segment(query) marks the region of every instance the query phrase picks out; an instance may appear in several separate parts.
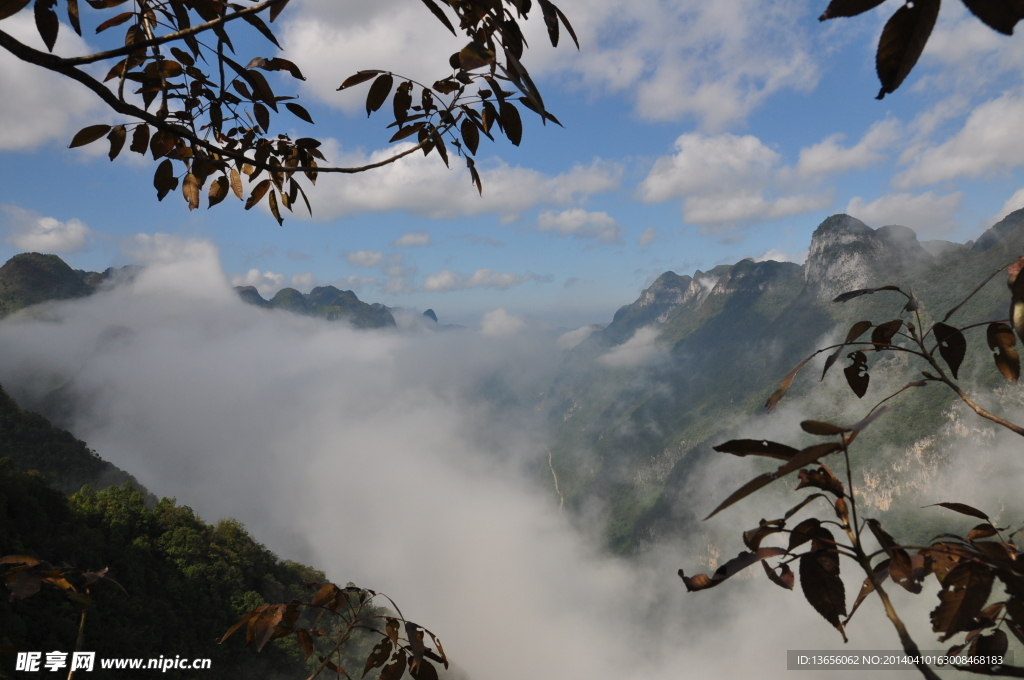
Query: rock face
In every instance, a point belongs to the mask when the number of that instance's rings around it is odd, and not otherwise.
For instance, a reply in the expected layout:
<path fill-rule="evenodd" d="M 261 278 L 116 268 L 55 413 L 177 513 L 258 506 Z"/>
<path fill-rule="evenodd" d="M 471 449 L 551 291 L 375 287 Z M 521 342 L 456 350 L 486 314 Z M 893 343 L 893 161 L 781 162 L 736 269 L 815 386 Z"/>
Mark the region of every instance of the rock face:
<path fill-rule="evenodd" d="M 621 344 L 642 327 L 656 325 L 661 327 L 661 335 L 667 340 L 676 341 L 686 336 L 688 332 L 735 304 L 745 304 L 751 300 L 766 295 L 770 296 L 781 295 L 788 299 L 795 297 L 803 286 L 803 268 L 798 264 L 769 261 L 757 262 L 747 259 L 733 265 L 719 265 L 706 272 L 698 270 L 692 276 L 680 276 L 672 272 L 666 272 L 644 291 L 636 301 L 619 309 L 608 327 L 596 335 L 595 339 L 609 345 Z"/>
<path fill-rule="evenodd" d="M 898 225 L 885 226 L 875 230 L 855 218 L 845 214 L 828 217 L 814 232 L 805 268 L 805 278 L 809 292 L 824 300 L 830 300 L 841 293 L 871 286 L 881 275 L 896 284 L 902 281 L 911 271 L 933 260 L 934 256 L 919 243 L 914 230 Z"/>
<path fill-rule="evenodd" d="M 640 297 L 632 304 L 623 306 L 615 313 L 612 323 L 605 329 L 606 341 L 614 345 L 624 341 L 638 329 L 652 323 L 662 323 L 670 312 L 687 301 L 693 295 L 691 291 L 694 286 L 694 279 L 689 276 L 680 276 L 670 271 L 664 273 L 648 288 L 641 292 Z"/>
<path fill-rule="evenodd" d="M 253 286 L 235 288 L 243 301 L 260 307 L 280 309 L 303 315 L 319 317 L 329 320 L 344 320 L 359 328 L 377 328 L 392 327 L 396 325 L 394 318 L 387 307 L 378 303 L 368 304 L 362 301 L 351 291 L 344 291 L 332 286 L 315 287 L 309 294 L 303 294 L 294 288 L 285 288 L 278 291 L 272 299 L 268 301 L 262 297 Z"/>

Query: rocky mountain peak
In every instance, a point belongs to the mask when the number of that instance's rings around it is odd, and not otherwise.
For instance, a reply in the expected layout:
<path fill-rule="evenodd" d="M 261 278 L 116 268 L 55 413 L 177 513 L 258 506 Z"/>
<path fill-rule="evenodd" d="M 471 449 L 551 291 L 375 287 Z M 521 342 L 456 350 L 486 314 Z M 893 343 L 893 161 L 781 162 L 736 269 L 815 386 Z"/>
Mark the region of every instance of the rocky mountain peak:
<path fill-rule="evenodd" d="M 805 278 L 808 290 L 823 299 L 831 299 L 845 291 L 898 282 L 915 269 L 934 260 L 934 256 L 922 246 L 913 230 L 901 225 L 888 225 L 875 230 L 853 217 L 842 214 L 829 217 L 820 224 L 813 234 L 805 270 Z"/>
<path fill-rule="evenodd" d="M 680 276 L 671 271 L 667 271 L 663 274 L 649 287 L 643 291 L 635 304 L 639 307 L 673 307 L 682 303 L 687 290 L 691 283 L 691 276 Z"/>

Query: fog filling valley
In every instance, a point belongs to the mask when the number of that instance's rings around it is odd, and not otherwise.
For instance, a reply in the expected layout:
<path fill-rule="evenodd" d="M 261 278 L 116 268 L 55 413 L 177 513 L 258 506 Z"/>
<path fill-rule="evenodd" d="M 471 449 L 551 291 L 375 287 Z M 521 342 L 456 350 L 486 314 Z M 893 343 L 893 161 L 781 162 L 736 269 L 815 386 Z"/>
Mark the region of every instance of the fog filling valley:
<path fill-rule="evenodd" d="M 552 485 L 538 484 L 537 465 L 545 460 L 546 413 L 538 407 L 564 352 L 556 338 L 499 309 L 483 317 L 480 328 L 447 333 L 418 331 L 412 319 L 397 331 L 356 331 L 343 324 L 247 306 L 231 289 L 211 243 L 140 236 L 134 256 L 148 265 L 135 281 L 81 300 L 36 307 L 0 323 L 0 384 L 29 408 L 57 389 L 73 405 L 66 424 L 104 458 L 134 475 L 157 496 L 173 496 L 209 521 L 233 516 L 278 556 L 311 564 L 339 583 L 351 582 L 389 594 L 408 617 L 436 633 L 459 671 L 479 679 L 653 678 L 786 677 L 786 649 L 842 649 L 842 638 L 796 593 L 770 585 L 759 567 L 708 592 L 687 594 L 675 570 L 708 571 L 700 560 L 710 541 L 720 548 L 723 561 L 744 549 L 738 534 L 786 508 L 772 499 L 750 498 L 705 524 L 701 534 L 630 559 L 609 556 L 561 511 Z M 755 474 L 747 461 L 729 458 L 708 466 L 690 484 L 703 513 Z M 849 626 L 850 649 L 897 650 L 898 640 L 875 598 L 870 597 Z M 892 593 L 922 650 L 945 648 L 927 628 L 927 612 L 936 605 L 934 580 L 920 597 Z M 930 501 L 972 501 L 1003 512 L 967 472 L 935 481 L 943 496 Z M 988 460 L 1008 498 L 1021 488 L 1021 467 L 1009 456 L 1021 447 L 1000 435 L 997 446 L 1008 455 Z M 862 577 L 845 561 L 847 600 L 852 604 Z M 865 677 L 864 673 L 826 673 L 827 678 Z M 1020 514 L 999 518 L 1018 526 Z"/>

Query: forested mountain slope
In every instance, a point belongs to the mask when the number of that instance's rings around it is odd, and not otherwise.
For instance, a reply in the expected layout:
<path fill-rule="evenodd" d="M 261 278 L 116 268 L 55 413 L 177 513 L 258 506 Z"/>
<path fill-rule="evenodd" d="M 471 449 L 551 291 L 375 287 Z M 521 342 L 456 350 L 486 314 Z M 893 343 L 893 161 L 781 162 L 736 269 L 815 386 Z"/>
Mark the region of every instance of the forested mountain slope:
<path fill-rule="evenodd" d="M 0 389 L 0 555 L 29 555 L 57 565 L 78 565 L 87 570 L 109 569 L 109 576 L 124 587 L 125 593 L 111 583 L 97 582 L 85 626 L 84 648 L 97 653 L 97 658 L 155 658 L 165 655 L 212 659 L 212 669 L 202 671 L 202 677 L 216 679 L 247 677 L 305 678 L 309 672 L 295 641 L 274 643 L 259 654 L 243 646 L 244 636 L 237 636 L 221 646 L 216 641 L 244 613 L 262 602 L 284 602 L 309 595 L 304 584 L 324 581 L 325 575 L 307 566 L 281 560 L 251 537 L 237 521 L 226 519 L 210 525 L 173 499 L 156 500 L 129 474 L 110 464 L 66 431 L 55 428 L 42 416 L 22 410 Z M 74 650 L 78 633 L 79 607 L 56 589 L 46 586 L 36 595 L 16 602 L 0 596 L 0 648 L 42 652 Z M 13 654 L 0 654 L 0 677 L 16 677 Z M 110 679 L 126 672 L 97 668 L 89 676 Z M 173 669 L 166 672 L 168 678 L 196 677 Z"/>

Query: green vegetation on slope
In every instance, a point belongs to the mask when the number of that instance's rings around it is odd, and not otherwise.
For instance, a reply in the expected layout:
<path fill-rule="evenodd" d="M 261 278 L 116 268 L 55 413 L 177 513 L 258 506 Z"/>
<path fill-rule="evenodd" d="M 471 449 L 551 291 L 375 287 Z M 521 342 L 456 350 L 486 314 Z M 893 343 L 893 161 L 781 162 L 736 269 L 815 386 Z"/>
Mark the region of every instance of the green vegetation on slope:
<path fill-rule="evenodd" d="M 22 253 L 13 257 L 0 268 L 0 318 L 26 307 L 49 300 L 73 299 L 87 296 L 93 291 L 81 277 L 57 256 L 37 253 Z"/>
<path fill-rule="evenodd" d="M 0 386 L 0 457 L 7 457 L 19 470 L 38 472 L 55 488 L 68 495 L 86 485 L 101 489 L 114 485 L 127 484 L 144 494 L 149 494 L 134 477 L 101 458 L 84 443 L 65 430 L 55 428 L 44 416 L 22 410 Z"/>
<path fill-rule="evenodd" d="M 303 677 L 305 665 L 295 645 L 275 644 L 258 655 L 243 647 L 241 638 L 218 646 L 217 640 L 245 612 L 264 601 L 283 602 L 305 595 L 304 583 L 323 581 L 324 575 L 297 563 L 283 562 L 248 535 L 237 521 L 223 520 L 211 526 L 172 499 L 163 499 L 147 509 L 143 495 L 126 485 L 97 492 L 86 487 L 70 498 L 47 486 L 41 476 L 19 472 L 8 459 L 0 460 L 0 552 L 34 556 L 55 563 L 75 563 L 89 569 L 110 568 L 109 575 L 125 588 L 127 596 L 110 583 L 100 582 L 93 587 L 95 605 L 88 610 L 83 649 L 96 652 L 98 658 L 175 656 L 212 659 L 212 670 L 203 672 L 203 678 L 272 677 Z M 78 607 L 54 589 L 45 586 L 39 594 L 17 602 L 0 601 L 0 647 L 32 651 L 73 651 L 77 637 Z M 13 659 L 3 654 L 0 664 L 11 672 Z M 96 669 L 94 677 L 113 677 L 117 672 Z M 166 677 L 187 677 L 172 670 Z"/>
<path fill-rule="evenodd" d="M 381 328 L 397 326 L 394 318 L 386 306 L 377 303 L 369 304 L 360 300 L 352 291 L 343 291 L 331 285 L 313 288 L 309 294 L 303 294 L 294 288 L 284 288 L 277 292 L 269 301 L 263 298 L 254 286 L 237 287 L 236 290 L 243 301 L 259 307 L 280 309 L 303 315 L 323 318 L 331 321 L 340 320 L 347 321 L 357 328 Z"/>

